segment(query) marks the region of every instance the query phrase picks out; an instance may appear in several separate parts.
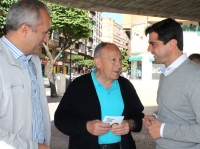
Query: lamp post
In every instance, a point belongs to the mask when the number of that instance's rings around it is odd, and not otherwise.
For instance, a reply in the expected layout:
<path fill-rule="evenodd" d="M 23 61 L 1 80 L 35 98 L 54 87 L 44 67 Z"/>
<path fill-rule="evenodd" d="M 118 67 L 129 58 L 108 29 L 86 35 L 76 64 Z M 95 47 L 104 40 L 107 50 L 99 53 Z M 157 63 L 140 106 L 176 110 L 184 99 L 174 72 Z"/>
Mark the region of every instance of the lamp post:
<path fill-rule="evenodd" d="M 72 50 L 70 48 L 70 74 L 69 83 L 71 83 L 71 58 Z"/>

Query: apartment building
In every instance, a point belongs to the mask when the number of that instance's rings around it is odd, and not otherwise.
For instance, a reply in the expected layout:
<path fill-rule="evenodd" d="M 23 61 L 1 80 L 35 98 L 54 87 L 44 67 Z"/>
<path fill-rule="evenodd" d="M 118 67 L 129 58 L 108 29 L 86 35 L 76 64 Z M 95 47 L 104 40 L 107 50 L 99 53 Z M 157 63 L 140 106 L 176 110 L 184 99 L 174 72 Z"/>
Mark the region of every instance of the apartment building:
<path fill-rule="evenodd" d="M 93 17 L 93 21 L 95 21 L 95 25 L 93 27 L 93 32 L 92 30 L 93 34 L 93 42 L 92 49 L 94 52 L 95 47 L 100 43 L 102 42 L 101 38 L 102 40 L 102 19 L 101 12 L 95 12 L 95 15 Z"/>
<path fill-rule="evenodd" d="M 115 44 L 121 49 L 126 49 L 128 52 L 130 49 L 130 41 L 126 33 L 123 29 L 121 25 L 117 24 L 115 21 L 110 18 L 102 18 L 102 41 L 105 42 L 110 42 Z"/>

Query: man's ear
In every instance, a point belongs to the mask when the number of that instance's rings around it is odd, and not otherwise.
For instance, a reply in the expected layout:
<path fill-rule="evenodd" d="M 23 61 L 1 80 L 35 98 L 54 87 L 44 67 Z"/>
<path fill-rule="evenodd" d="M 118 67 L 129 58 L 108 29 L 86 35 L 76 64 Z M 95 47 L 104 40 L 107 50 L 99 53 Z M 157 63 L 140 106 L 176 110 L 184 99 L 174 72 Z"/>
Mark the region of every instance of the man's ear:
<path fill-rule="evenodd" d="M 169 42 L 170 47 L 175 48 L 173 47 L 177 47 L 177 40 L 175 39 L 171 39 Z"/>
<path fill-rule="evenodd" d="M 101 63 L 99 58 L 94 58 L 94 63 L 97 68 L 99 68 Z"/>
<path fill-rule="evenodd" d="M 28 33 L 30 29 L 31 28 L 26 25 L 26 24 L 22 24 L 19 29 L 22 36 L 25 37 L 26 37 L 26 36 Z"/>

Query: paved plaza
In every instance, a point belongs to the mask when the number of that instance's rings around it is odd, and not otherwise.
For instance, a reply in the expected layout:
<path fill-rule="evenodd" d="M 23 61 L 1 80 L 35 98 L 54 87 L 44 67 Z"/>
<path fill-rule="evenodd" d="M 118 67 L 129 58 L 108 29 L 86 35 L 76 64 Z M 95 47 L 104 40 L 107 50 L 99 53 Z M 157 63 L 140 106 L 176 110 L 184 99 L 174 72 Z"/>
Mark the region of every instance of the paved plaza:
<path fill-rule="evenodd" d="M 157 80 L 153 81 L 131 80 L 141 100 L 141 101 L 145 108 L 144 110 L 144 114 L 149 115 L 147 114 L 152 114 L 153 111 L 157 110 L 156 95 L 158 82 Z M 54 125 L 54 113 L 62 97 L 57 97 L 59 98 L 48 98 L 48 102 L 49 106 L 50 114 L 52 125 L 52 133 L 51 146 L 50 144 L 51 149 L 68 149 L 68 141 L 69 137 L 63 134 L 56 129 Z M 150 135 L 149 135 L 147 130 L 144 128 L 142 128 L 142 131 L 138 133 L 132 133 L 132 135 L 136 143 L 137 149 L 155 149 L 155 145 L 154 141 Z"/>

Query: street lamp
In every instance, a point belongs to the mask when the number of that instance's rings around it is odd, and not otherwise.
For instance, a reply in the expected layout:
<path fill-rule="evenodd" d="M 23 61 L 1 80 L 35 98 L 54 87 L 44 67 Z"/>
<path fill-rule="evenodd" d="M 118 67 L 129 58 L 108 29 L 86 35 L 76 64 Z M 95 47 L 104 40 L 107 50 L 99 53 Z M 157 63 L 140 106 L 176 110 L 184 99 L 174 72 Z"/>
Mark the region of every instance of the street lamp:
<path fill-rule="evenodd" d="M 72 80 L 71 79 L 71 59 L 72 49 L 70 49 L 70 75 L 69 82 L 70 84 Z"/>
<path fill-rule="evenodd" d="M 69 52 L 70 56 L 69 54 L 70 58 L 69 56 L 70 60 L 70 66 L 69 73 L 70 71 L 69 79 L 69 83 L 73 82 L 72 81 L 72 75 L 71 77 L 72 70 L 72 54 L 79 54 L 77 52 L 73 51 L 72 47 L 71 49 L 65 51 Z"/>

